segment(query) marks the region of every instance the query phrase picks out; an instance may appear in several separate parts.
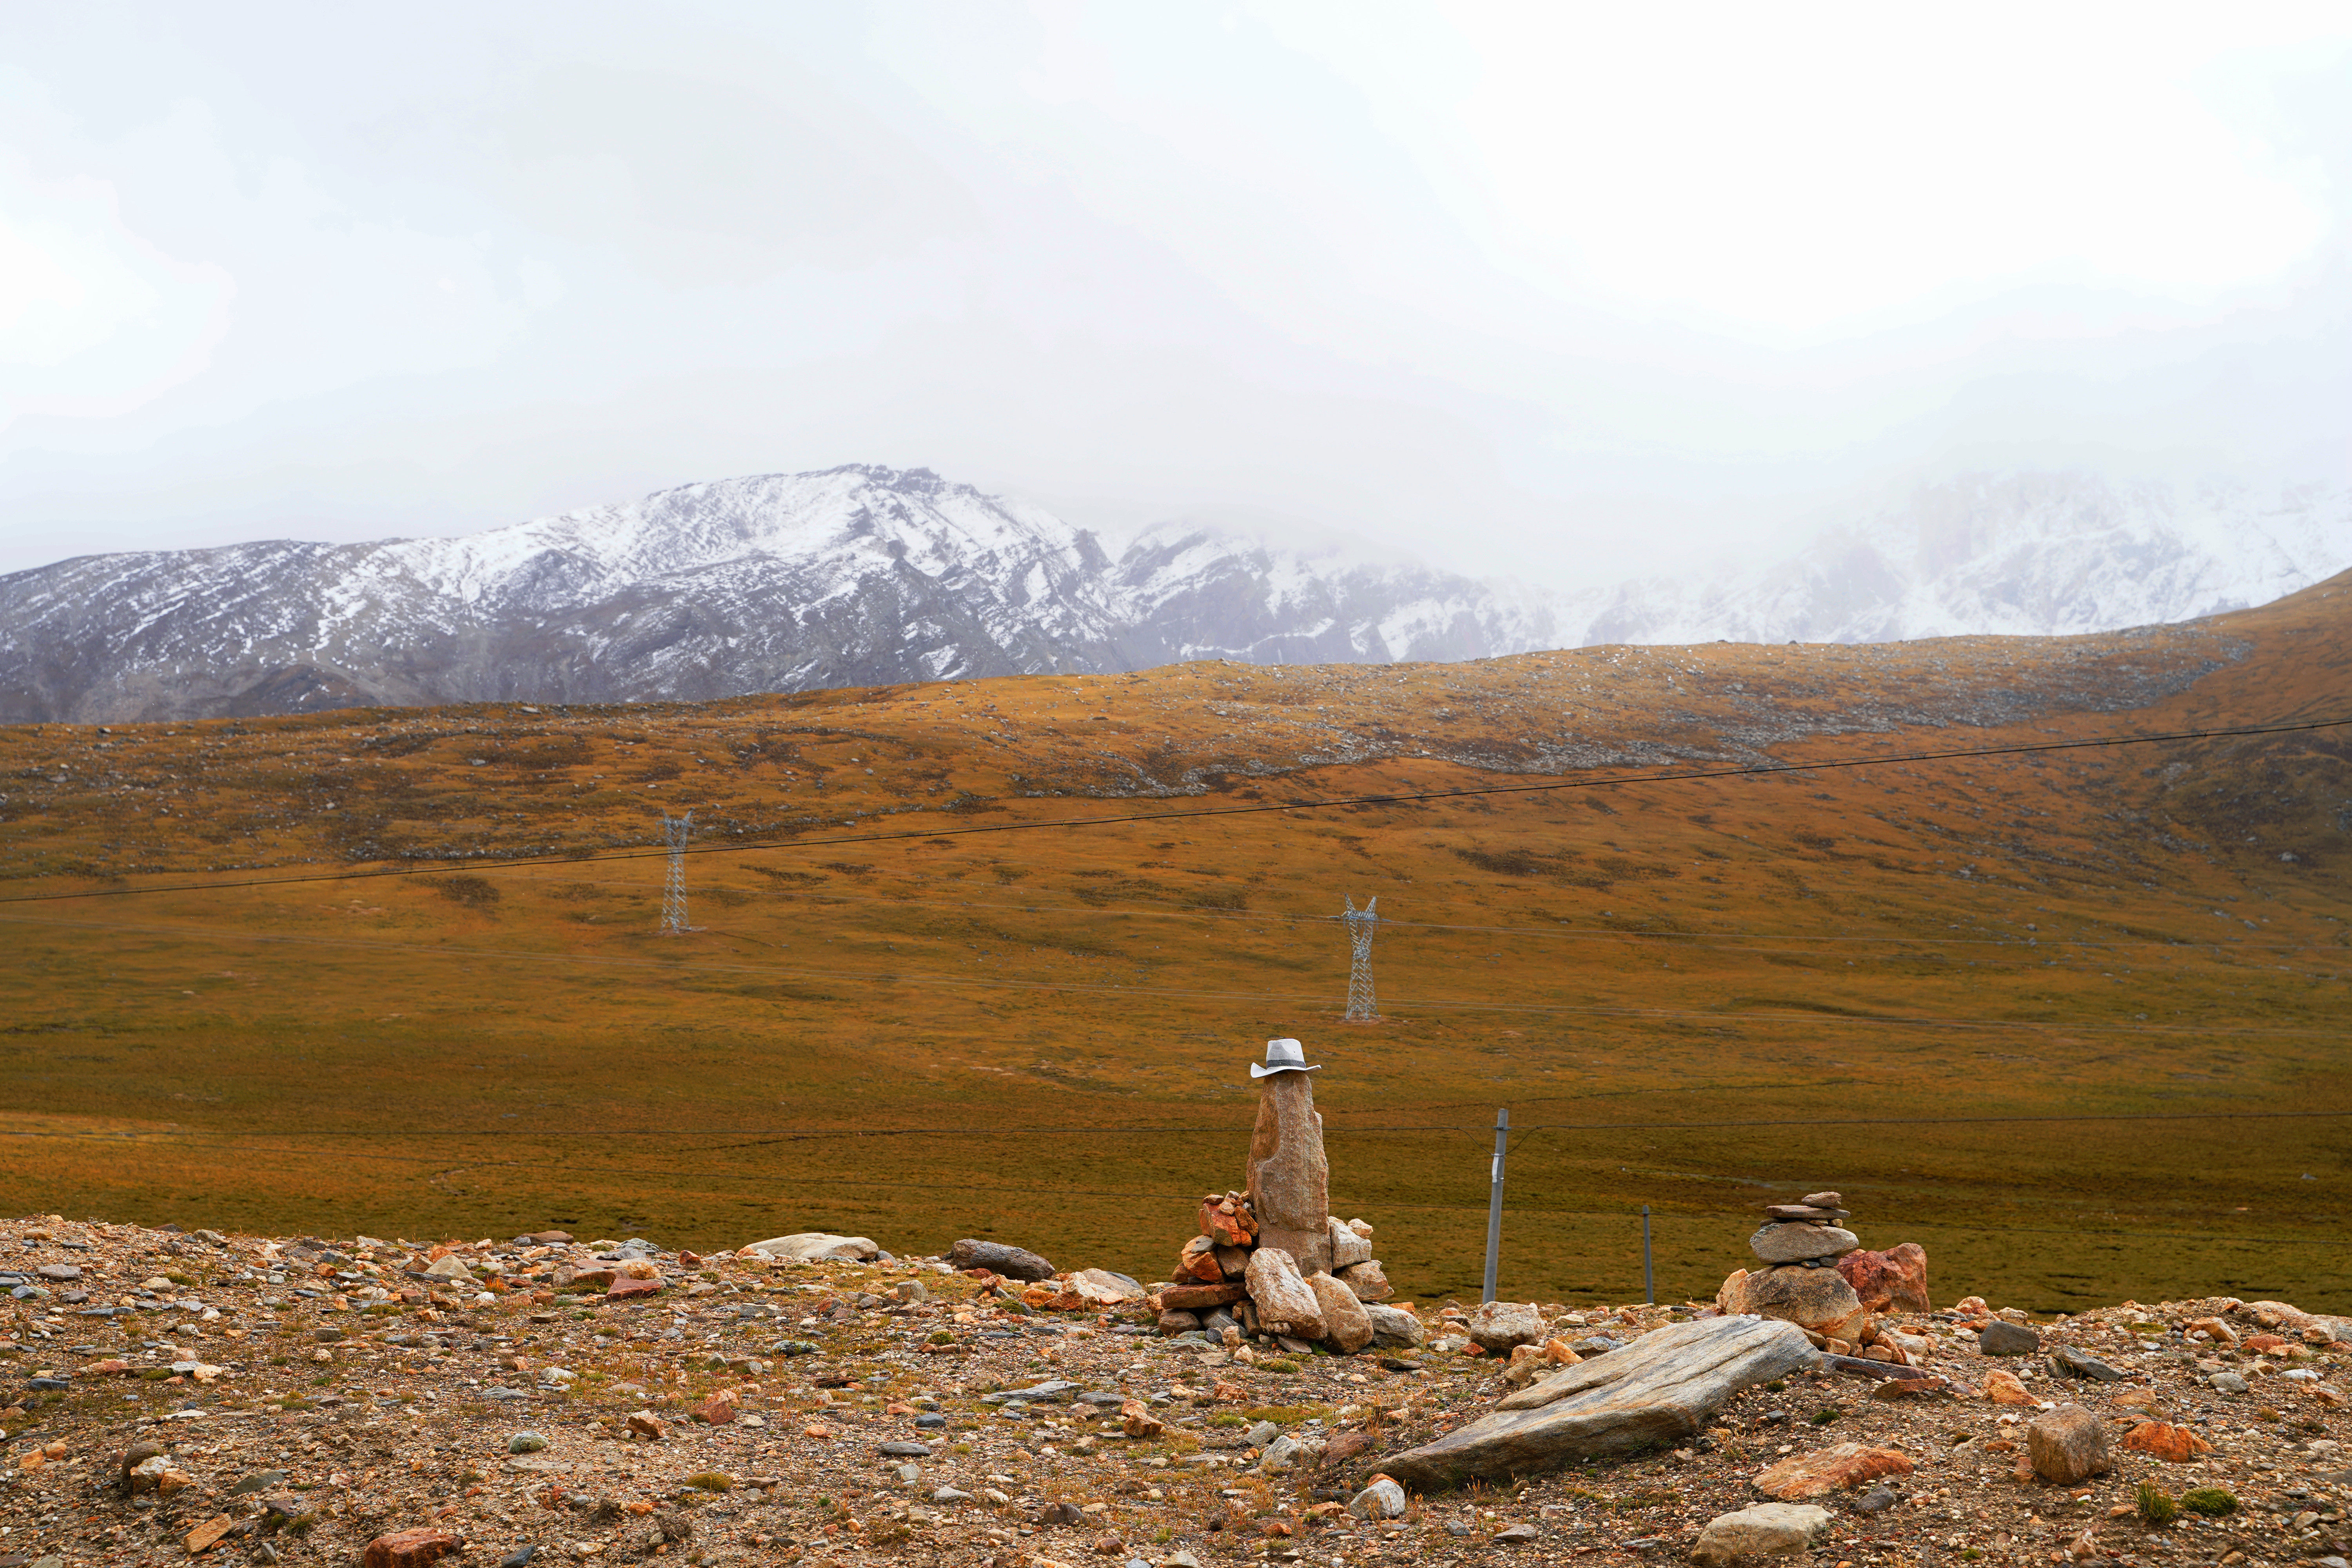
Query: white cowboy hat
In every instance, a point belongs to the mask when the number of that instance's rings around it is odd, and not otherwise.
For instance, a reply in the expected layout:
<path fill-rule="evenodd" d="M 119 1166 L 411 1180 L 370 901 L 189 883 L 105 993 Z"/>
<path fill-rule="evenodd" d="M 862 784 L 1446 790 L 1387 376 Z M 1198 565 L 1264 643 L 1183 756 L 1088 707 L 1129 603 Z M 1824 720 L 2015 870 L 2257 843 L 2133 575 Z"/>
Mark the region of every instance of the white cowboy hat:
<path fill-rule="evenodd" d="M 1319 1069 L 1319 1065 L 1310 1066 L 1305 1063 L 1303 1048 L 1299 1041 L 1292 1038 L 1277 1038 L 1267 1042 L 1265 1067 L 1251 1063 L 1250 1073 L 1255 1079 L 1283 1072 L 1309 1072 Z"/>

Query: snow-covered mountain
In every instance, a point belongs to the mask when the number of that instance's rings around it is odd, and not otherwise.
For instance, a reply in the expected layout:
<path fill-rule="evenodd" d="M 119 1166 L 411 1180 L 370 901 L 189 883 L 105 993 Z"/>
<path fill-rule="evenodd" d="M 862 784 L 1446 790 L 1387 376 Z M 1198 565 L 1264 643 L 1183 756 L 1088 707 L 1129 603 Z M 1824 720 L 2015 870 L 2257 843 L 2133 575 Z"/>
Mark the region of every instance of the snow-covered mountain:
<path fill-rule="evenodd" d="M 1598 641 L 1869 640 L 1970 631 L 2072 632 L 2181 618 L 2273 598 L 2352 563 L 2352 495 L 2294 491 L 2266 501 L 2244 492 L 2120 489 L 2074 476 L 2026 476 L 1948 486 L 1829 531 L 1786 563 L 1724 580 L 1654 581 L 1559 595 L 1180 525 L 1148 531 L 1114 559 L 1093 535 L 1040 510 L 915 470 L 848 468 L 718 481 L 464 538 L 344 545 L 274 542 L 202 551 L 92 555 L 0 577 L 0 721 L 122 720 L 293 711 L 357 703 L 674 699 L 1050 670 L 1111 670 L 1208 657 L 1280 663 L 1457 659 Z"/>
<path fill-rule="evenodd" d="M 1684 643 L 1714 640 L 1874 642 L 1968 634 L 2063 635 L 2172 621 L 2266 603 L 2352 565 L 2352 490 L 2309 486 L 2265 494 L 2238 484 L 2183 489 L 2153 482 L 2117 485 L 2076 473 L 2030 473 L 1969 479 L 1922 489 L 1825 530 L 1790 559 L 1724 578 L 1644 581 L 1568 596 L 1555 610 L 1580 643 Z"/>

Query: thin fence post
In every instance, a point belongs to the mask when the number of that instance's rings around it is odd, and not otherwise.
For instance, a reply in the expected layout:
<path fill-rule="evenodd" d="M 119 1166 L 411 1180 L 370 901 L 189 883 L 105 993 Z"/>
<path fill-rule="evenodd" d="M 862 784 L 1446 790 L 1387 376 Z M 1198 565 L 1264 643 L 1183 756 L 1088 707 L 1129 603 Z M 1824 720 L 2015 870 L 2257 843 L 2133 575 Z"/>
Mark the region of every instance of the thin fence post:
<path fill-rule="evenodd" d="M 1644 1300 L 1646 1304 L 1654 1304 L 1655 1299 L 1653 1270 L 1650 1207 L 1645 1204 L 1642 1208 Z"/>
<path fill-rule="evenodd" d="M 1490 1201 L 1482 1298 L 1482 1302 L 1492 1302 L 1496 1299 L 1498 1254 L 1502 1211 L 1508 1122 L 1507 1107 L 1497 1110 L 1495 1148 L 1490 1173 Z"/>

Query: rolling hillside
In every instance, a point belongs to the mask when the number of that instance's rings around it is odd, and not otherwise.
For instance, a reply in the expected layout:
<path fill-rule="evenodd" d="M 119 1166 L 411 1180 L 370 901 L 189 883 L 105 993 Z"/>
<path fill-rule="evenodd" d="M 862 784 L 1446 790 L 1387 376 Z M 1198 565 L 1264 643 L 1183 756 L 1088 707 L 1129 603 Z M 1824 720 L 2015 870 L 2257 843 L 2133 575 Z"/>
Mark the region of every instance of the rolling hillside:
<path fill-rule="evenodd" d="M 292 718 L 0 730 L 0 910 L 9 946 L 0 1066 L 18 1206 L 279 1229 L 506 1235 L 546 1226 L 700 1246 L 824 1226 L 921 1252 L 988 1233 L 1153 1276 L 1188 1233 L 1188 1198 L 1238 1180 L 1252 1103 L 1244 1066 L 1275 1033 L 1307 1041 L 1332 1143 L 1334 1204 L 1381 1226 L 1382 1256 L 1411 1294 L 1475 1291 L 1494 1110 L 1513 1110 L 1506 1292 L 1620 1300 L 1639 1284 L 1638 1205 L 1657 1211 L 1661 1294 L 1706 1294 L 1735 1265 L 1740 1213 L 1766 1192 L 1837 1186 L 1867 1245 L 1926 1243 L 1941 1295 L 1985 1287 L 2032 1305 L 2224 1291 L 2346 1310 L 2352 781 L 2345 730 L 1691 781 L 1675 772 L 2352 717 L 2352 575 L 2259 609 L 2118 635 L 1863 646 L 1608 647 L 1458 664 L 1275 668 L 1205 662 L 1108 677 L 1034 676 L 678 704 L 351 710 Z M 1341 894 L 1380 896 L 1380 1026 L 1342 1026 Z M 658 814 L 693 808 L 692 933 L 659 935 Z M 1301 810 L 1285 802 L 1544 783 L 1593 786 Z"/>

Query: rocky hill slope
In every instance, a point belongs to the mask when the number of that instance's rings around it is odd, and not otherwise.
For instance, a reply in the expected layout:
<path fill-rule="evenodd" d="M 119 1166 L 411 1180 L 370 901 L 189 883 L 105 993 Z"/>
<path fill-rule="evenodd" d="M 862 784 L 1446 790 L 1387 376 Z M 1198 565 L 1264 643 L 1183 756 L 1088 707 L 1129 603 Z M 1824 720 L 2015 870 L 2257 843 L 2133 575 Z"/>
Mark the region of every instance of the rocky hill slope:
<path fill-rule="evenodd" d="M 1113 557 L 1092 534 L 1038 509 L 914 470 L 853 468 L 730 479 L 462 538 L 336 545 L 279 541 L 208 550 L 82 557 L 0 578 L 0 721 L 177 720 L 372 705 L 679 700 L 1014 674 L 1122 671 L 1207 658 L 1286 665 L 1464 659 L 1603 642 L 1869 641 L 1960 632 L 2074 633 L 2185 618 L 2271 600 L 2352 563 L 2352 495 L 2310 490 L 2265 502 L 2246 493 L 2120 489 L 2077 478 L 2030 477 L 1925 491 L 1760 570 L 1570 592 L 1484 582 L 1402 562 L 1352 559 L 1183 526 L 1151 531 Z"/>

